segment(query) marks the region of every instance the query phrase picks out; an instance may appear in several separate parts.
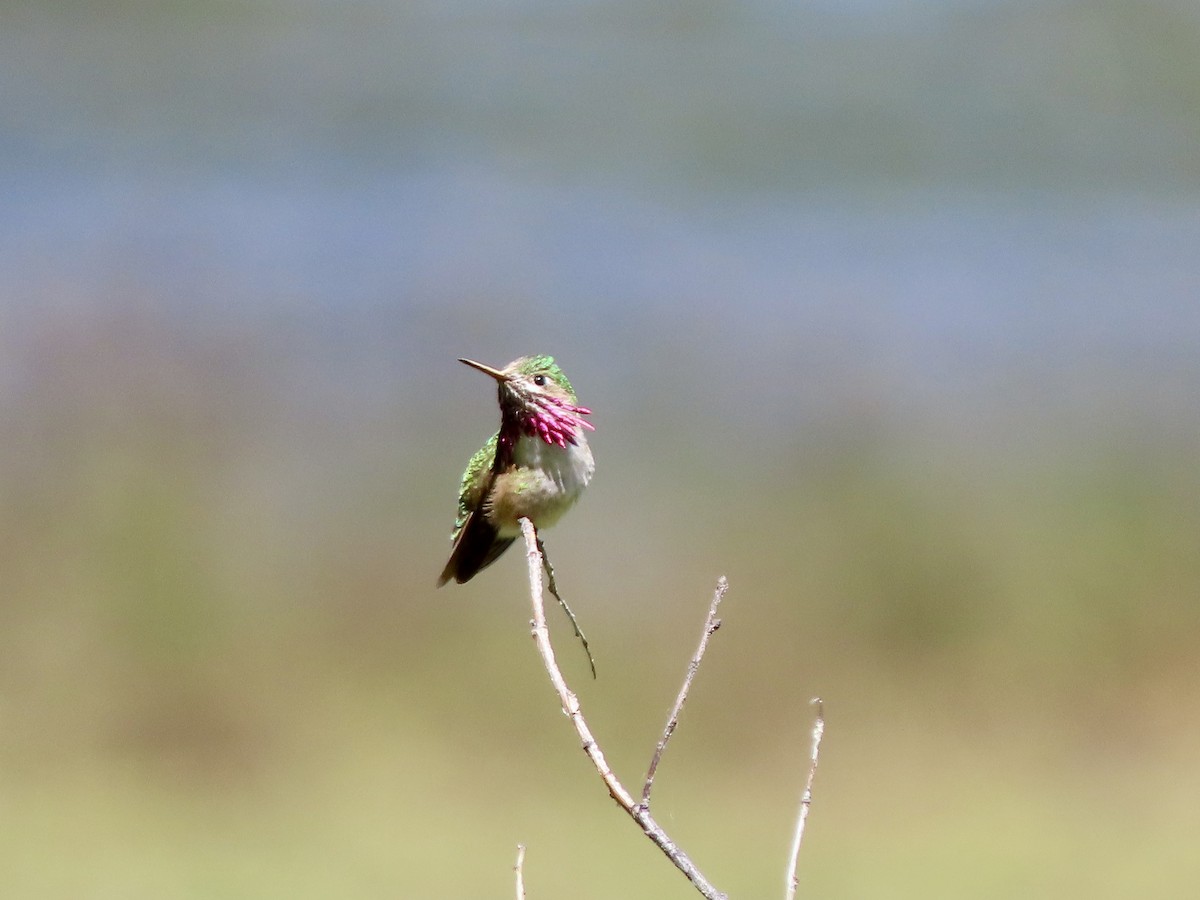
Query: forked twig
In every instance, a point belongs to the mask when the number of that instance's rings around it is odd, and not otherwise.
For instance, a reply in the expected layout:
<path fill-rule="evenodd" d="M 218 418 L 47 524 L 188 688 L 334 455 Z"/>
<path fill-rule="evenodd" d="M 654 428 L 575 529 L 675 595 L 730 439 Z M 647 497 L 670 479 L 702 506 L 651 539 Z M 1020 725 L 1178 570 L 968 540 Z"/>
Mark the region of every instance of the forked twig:
<path fill-rule="evenodd" d="M 707 900 L 727 900 L 726 895 L 715 888 L 653 818 L 645 805 L 638 803 L 614 775 L 583 716 L 578 698 L 568 687 L 556 661 L 545 618 L 542 578 L 543 560 L 536 531 L 531 521 L 523 517 L 520 521 L 526 545 L 532 605 L 532 635 L 551 681 L 558 695 L 564 711 L 570 719 L 582 743 L 582 747 L 600 776 L 612 798 L 638 825 L 647 836 L 688 879 Z"/>
<path fill-rule="evenodd" d="M 798 859 L 807 819 L 812 800 L 812 789 L 819 758 L 820 746 L 824 730 L 823 701 L 818 697 L 810 701 L 817 709 L 816 719 L 811 734 L 810 765 L 803 792 L 792 845 L 786 877 L 786 885 L 785 900 L 794 900 L 798 884 Z"/>
<path fill-rule="evenodd" d="M 728 589 L 728 583 L 725 577 L 721 576 L 718 581 L 705 625 L 697 650 L 689 664 L 683 684 L 668 718 L 663 734 L 657 745 L 646 775 L 641 800 L 642 807 L 649 809 L 651 791 L 657 768 L 668 743 L 677 726 L 679 717 L 700 664 L 707 647 L 708 640 L 722 624 L 716 616 L 719 605 Z"/>
<path fill-rule="evenodd" d="M 558 592 L 553 569 L 541 538 L 536 536 L 536 545 L 542 559 L 547 578 L 547 588 L 563 609 L 568 617 L 573 627 L 575 635 L 579 639 L 588 658 L 593 680 L 597 677 L 596 665 L 587 639 L 582 631 L 572 610 Z"/>

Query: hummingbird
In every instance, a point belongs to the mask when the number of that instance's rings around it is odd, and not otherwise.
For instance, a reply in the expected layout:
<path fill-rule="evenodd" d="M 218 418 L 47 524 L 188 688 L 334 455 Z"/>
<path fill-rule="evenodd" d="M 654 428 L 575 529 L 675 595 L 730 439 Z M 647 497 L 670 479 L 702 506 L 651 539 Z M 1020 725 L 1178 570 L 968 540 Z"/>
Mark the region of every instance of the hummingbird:
<path fill-rule="evenodd" d="M 591 479 L 596 466 L 584 432 L 595 428 L 583 418 L 592 411 L 578 404 L 578 398 L 565 374 L 550 355 L 521 356 L 500 370 L 463 357 L 457 360 L 493 378 L 498 384 L 500 428 L 471 459 L 462 477 L 457 516 L 451 537 L 453 550 L 438 580 L 439 587 L 452 579 L 463 584 L 497 559 L 521 533 L 519 518 L 529 518 L 539 532 L 553 524 L 574 504 Z"/>

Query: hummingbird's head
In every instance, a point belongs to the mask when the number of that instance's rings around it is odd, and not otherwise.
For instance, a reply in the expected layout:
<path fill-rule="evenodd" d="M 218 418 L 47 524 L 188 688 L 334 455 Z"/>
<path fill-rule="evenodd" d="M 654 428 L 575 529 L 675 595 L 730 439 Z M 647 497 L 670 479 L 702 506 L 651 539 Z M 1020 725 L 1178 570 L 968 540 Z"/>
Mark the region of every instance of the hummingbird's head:
<path fill-rule="evenodd" d="M 537 355 L 518 358 L 500 370 L 468 359 L 458 360 L 488 375 L 498 382 L 502 421 L 514 420 L 523 432 L 532 436 L 539 436 L 547 443 L 562 447 L 577 443 L 576 433 L 579 428 L 594 430 L 593 426 L 581 417 L 590 414 L 590 409 L 578 405 L 577 397 L 569 381 L 551 356 Z"/>

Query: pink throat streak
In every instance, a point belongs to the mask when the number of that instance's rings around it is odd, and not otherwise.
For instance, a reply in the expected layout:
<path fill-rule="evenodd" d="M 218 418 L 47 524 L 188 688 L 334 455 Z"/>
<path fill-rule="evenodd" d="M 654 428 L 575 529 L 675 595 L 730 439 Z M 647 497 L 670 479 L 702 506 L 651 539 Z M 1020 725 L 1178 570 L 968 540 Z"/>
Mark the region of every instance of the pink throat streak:
<path fill-rule="evenodd" d="M 553 398 L 538 398 L 535 410 L 521 422 L 525 434 L 532 436 L 539 436 L 545 443 L 565 449 L 568 444 L 573 445 L 577 444 L 576 433 L 578 429 L 595 430 L 593 426 L 581 417 L 592 413 L 589 408 L 575 405 Z"/>

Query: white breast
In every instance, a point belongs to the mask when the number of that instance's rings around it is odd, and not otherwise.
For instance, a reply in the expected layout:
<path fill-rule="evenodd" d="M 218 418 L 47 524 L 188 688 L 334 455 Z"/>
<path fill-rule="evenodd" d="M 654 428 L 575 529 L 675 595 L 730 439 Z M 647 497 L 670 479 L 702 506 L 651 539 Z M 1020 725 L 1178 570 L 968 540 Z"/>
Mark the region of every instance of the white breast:
<path fill-rule="evenodd" d="M 583 433 L 576 431 L 577 443 L 564 448 L 548 444 L 539 438 L 523 436 L 514 449 L 515 469 L 497 478 L 489 503 L 488 517 L 497 525 L 501 537 L 517 536 L 520 532 L 518 518 L 529 517 L 540 530 L 553 524 L 572 506 L 591 479 L 596 465 Z"/>
<path fill-rule="evenodd" d="M 576 497 L 589 483 L 595 468 L 594 459 L 581 429 L 576 432 L 577 443 L 564 448 L 549 444 L 539 438 L 522 436 L 514 449 L 514 461 L 519 467 L 536 470 L 542 470 L 553 484 L 553 490 Z"/>

